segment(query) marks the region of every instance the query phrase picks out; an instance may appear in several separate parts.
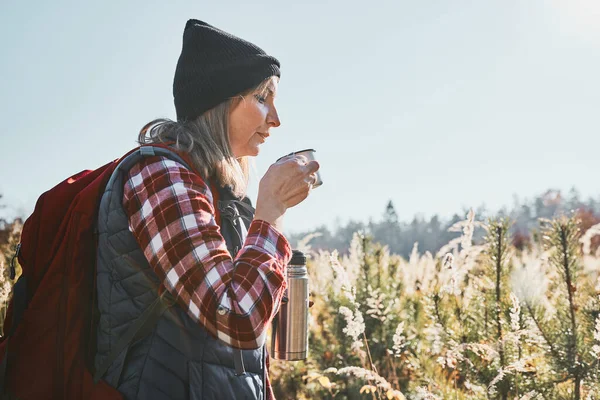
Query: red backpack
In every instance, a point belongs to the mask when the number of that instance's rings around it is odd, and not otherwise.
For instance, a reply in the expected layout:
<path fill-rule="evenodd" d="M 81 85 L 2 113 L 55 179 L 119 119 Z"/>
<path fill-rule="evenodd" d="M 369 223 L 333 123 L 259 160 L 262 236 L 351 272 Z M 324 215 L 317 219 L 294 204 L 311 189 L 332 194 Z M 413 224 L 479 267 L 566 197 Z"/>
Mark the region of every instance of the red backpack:
<path fill-rule="evenodd" d="M 0 343 L 0 398 L 35 399 L 122 399 L 121 394 L 98 377 L 104 373 L 96 370 L 96 376 L 92 373 L 95 353 L 95 320 L 96 250 L 97 242 L 95 229 L 101 197 L 111 176 L 121 161 L 134 152 L 144 155 L 152 155 L 156 152 L 174 157 L 163 144 L 134 149 L 122 158 L 109 163 L 95 170 L 86 170 L 67 179 L 40 196 L 33 213 L 25 222 L 21 235 L 21 243 L 17 249 L 17 256 L 23 272 L 13 287 L 13 295 L 6 316 L 4 330 L 7 334 Z M 124 348 L 151 324 L 156 322 L 164 308 L 160 306 L 148 311 L 137 326 L 125 335 Z M 11 278 L 14 279 L 14 266 L 11 266 Z"/>
<path fill-rule="evenodd" d="M 21 235 L 21 243 L 16 252 L 23 272 L 13 289 L 13 296 L 7 312 L 5 327 L 7 334 L 0 345 L 0 355 L 2 359 L 2 394 L 22 399 L 122 399 L 121 395 L 102 381 L 95 384 L 89 367 L 93 362 L 93 351 L 89 345 L 94 342 L 93 319 L 96 241 L 94 231 L 101 196 L 117 162 L 111 162 L 93 171 L 86 170 L 65 180 L 39 197 L 33 213 L 25 222 Z"/>

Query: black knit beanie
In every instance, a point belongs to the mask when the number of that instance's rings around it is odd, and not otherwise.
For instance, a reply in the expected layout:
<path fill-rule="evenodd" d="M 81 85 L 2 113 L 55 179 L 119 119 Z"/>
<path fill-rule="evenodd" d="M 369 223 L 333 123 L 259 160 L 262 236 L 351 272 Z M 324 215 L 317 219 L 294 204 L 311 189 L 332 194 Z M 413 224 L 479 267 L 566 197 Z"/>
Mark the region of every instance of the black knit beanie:
<path fill-rule="evenodd" d="M 174 102 L 178 121 L 190 120 L 195 118 L 224 101 L 232 97 L 256 86 L 270 76 L 280 76 L 280 64 L 278 60 L 268 55 L 256 45 L 214 27 L 202 21 L 192 19 L 187 22 L 184 30 L 182 51 L 177 64 L 173 85 Z"/>

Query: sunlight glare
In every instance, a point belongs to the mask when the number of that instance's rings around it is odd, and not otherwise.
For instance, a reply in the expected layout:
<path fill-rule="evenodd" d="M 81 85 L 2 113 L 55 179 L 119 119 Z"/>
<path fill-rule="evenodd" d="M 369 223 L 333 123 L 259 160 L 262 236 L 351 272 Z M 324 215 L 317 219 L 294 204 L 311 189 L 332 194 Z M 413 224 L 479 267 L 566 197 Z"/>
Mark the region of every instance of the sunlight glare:
<path fill-rule="evenodd" d="M 600 0 L 553 0 L 554 9 L 557 14 L 558 19 L 561 29 L 565 33 L 576 36 L 582 39 L 593 39 L 600 40 Z"/>

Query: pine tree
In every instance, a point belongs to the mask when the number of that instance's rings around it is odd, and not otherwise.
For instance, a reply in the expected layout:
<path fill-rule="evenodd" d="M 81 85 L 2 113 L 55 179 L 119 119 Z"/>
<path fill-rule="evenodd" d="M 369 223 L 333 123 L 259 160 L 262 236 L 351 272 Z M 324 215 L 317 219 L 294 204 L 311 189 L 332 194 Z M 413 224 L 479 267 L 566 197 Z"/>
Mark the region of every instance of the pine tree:
<path fill-rule="evenodd" d="M 584 349 L 586 342 L 592 342 L 585 339 L 593 331 L 588 329 L 593 325 L 582 312 L 583 299 L 576 292 L 582 292 L 582 266 L 580 258 L 579 237 L 579 228 L 576 218 L 561 217 L 551 221 L 545 221 L 546 227 L 544 234 L 544 243 L 546 250 L 550 252 L 549 262 L 557 271 L 561 279 L 561 284 L 556 288 L 565 294 L 558 297 L 556 306 L 558 314 L 557 323 L 561 334 L 556 336 L 555 340 L 558 347 L 554 354 L 553 362 L 557 371 L 563 372 L 573 383 L 573 399 L 578 400 L 582 399 L 582 380 L 588 373 L 589 365 L 586 361 L 587 355 Z"/>
<path fill-rule="evenodd" d="M 492 307 L 488 307 L 491 323 L 494 329 L 491 331 L 494 342 L 498 343 L 498 348 L 500 367 L 501 372 L 509 363 L 504 344 L 504 336 L 505 334 L 503 326 L 506 325 L 504 316 L 507 312 L 508 285 L 507 285 L 509 249 L 510 241 L 508 234 L 509 226 L 509 220 L 505 218 L 501 219 L 493 219 L 488 222 L 487 229 L 487 235 L 485 239 L 488 246 L 486 253 L 488 261 L 488 268 L 487 272 L 490 279 L 494 285 L 487 300 Z M 502 400 L 507 400 L 510 386 L 509 376 L 505 376 L 497 385 Z"/>

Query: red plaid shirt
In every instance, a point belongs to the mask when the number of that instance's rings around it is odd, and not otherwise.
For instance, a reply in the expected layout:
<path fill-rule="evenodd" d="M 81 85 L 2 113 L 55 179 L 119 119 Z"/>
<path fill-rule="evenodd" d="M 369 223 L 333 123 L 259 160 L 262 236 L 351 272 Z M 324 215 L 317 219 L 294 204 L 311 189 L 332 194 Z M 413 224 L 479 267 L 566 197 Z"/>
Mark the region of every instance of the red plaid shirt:
<path fill-rule="evenodd" d="M 235 348 L 254 349 L 264 344 L 268 325 L 279 307 L 286 285 L 286 267 L 291 257 L 291 249 L 285 237 L 265 221 L 255 220 L 250 225 L 244 245 L 233 260 L 228 251 L 216 220 L 211 189 L 201 177 L 178 163 L 163 157 L 156 156 L 147 158 L 130 169 L 124 188 L 123 206 L 129 219 L 129 227 L 141 247 L 148 261 L 165 286 L 176 298 L 179 305 L 184 308 L 191 317 L 205 328 L 215 337 Z M 273 399 L 271 386 L 269 381 L 267 389 Z"/>

